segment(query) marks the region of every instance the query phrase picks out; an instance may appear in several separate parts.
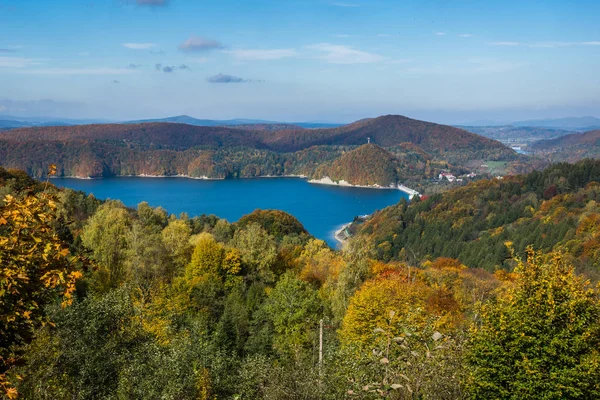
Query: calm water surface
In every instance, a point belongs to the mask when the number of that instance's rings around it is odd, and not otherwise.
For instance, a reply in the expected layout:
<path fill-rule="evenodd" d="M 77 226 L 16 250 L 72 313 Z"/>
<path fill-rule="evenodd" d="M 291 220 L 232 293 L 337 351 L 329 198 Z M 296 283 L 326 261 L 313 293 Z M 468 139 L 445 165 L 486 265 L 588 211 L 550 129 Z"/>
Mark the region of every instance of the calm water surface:
<path fill-rule="evenodd" d="M 162 206 L 170 213 L 179 214 L 184 211 L 189 215 L 213 214 L 232 222 L 237 221 L 240 217 L 257 209 L 276 209 L 285 211 L 295 216 L 313 236 L 327 241 L 332 246 L 337 245 L 333 235 L 337 228 L 353 219 L 357 215 L 371 214 L 375 211 L 396 203 L 408 195 L 400 190 L 384 190 L 340 187 L 312 184 L 301 178 L 265 178 L 209 181 L 181 178 L 136 178 L 123 177 L 88 180 L 64 178 L 52 180 L 56 185 L 90 193 L 101 199 L 118 199 L 128 206 L 134 207 L 142 201 L 146 201 L 152 206 Z"/>

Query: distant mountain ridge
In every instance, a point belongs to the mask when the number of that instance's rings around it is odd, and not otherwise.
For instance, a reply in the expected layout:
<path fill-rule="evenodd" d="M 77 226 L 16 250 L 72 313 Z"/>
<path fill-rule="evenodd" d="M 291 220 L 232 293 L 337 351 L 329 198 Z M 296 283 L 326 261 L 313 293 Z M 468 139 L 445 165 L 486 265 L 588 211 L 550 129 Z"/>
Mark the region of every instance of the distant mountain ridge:
<path fill-rule="evenodd" d="M 199 119 L 186 115 L 180 115 L 171 117 L 152 119 L 135 120 L 122 122 L 128 124 L 132 124 L 156 122 L 181 123 L 198 126 L 239 126 L 262 125 L 280 125 L 284 128 L 287 126 L 292 126 L 309 129 L 322 128 L 329 128 L 341 126 L 343 124 L 314 122 L 281 122 L 264 120 L 250 119 L 235 119 L 223 120 Z"/>
<path fill-rule="evenodd" d="M 600 118 L 589 116 L 582 117 L 570 117 L 550 119 L 543 119 L 519 121 L 513 123 L 510 125 L 518 126 L 541 127 L 570 130 L 587 131 L 600 128 Z"/>

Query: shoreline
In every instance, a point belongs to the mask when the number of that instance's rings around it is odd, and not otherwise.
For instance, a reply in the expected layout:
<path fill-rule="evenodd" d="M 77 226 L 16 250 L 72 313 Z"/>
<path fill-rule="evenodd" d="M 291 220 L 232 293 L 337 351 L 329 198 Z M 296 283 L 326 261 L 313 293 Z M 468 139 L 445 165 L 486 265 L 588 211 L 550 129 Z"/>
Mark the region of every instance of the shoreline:
<path fill-rule="evenodd" d="M 353 223 L 351 222 L 349 223 L 343 224 L 339 229 L 335 230 L 334 234 L 334 238 L 338 243 L 343 244 L 350 238 L 346 235 L 345 230 Z"/>
<path fill-rule="evenodd" d="M 369 189 L 392 190 L 399 190 L 409 195 L 409 200 L 420 193 L 416 191 L 401 184 L 395 185 L 391 184 L 390 186 L 372 185 L 355 185 L 351 184 L 344 180 L 341 180 L 337 182 L 328 177 L 326 177 L 319 179 L 314 179 L 308 180 L 308 183 L 315 184 L 335 186 L 346 187 L 365 188 Z"/>
<path fill-rule="evenodd" d="M 388 186 L 374 185 L 354 185 L 343 180 L 336 182 L 327 177 L 319 179 L 310 179 L 305 175 L 299 175 L 292 174 L 288 175 L 265 175 L 252 177 L 234 178 L 235 179 L 252 179 L 275 178 L 298 178 L 306 180 L 309 184 L 316 184 L 343 187 L 388 190 L 399 190 L 409 195 L 409 200 L 420 193 L 401 184 Z M 180 178 L 198 180 L 204 180 L 215 181 L 226 180 L 226 178 L 213 178 L 205 176 L 196 177 L 187 175 L 160 175 L 141 174 L 137 175 L 117 175 L 113 177 L 118 178 L 122 178 L 126 177 L 133 178 Z M 52 176 L 48 179 L 69 179 L 92 180 L 104 179 L 112 177 L 96 177 L 72 176 Z"/>

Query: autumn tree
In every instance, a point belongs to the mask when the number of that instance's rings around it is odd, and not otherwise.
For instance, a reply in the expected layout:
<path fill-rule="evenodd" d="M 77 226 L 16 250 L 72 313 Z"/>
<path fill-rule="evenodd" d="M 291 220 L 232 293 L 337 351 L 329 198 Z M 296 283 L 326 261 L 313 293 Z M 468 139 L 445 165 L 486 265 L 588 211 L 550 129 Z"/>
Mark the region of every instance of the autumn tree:
<path fill-rule="evenodd" d="M 29 195 L 21 200 L 9 195 L 4 198 L 4 205 L 0 210 L 0 391 L 4 390 L 9 398 L 14 397 L 15 392 L 5 380 L 5 373 L 19 356 L 17 346 L 27 343 L 31 338 L 35 329 L 48 322 L 44 306 L 61 298 L 63 307 L 71 303 L 76 280 L 81 277 L 80 267 L 84 260 L 70 253 L 68 245 L 60 239 L 53 227 L 56 220 L 57 203 L 53 197 L 44 193 L 36 195 Z"/>
<path fill-rule="evenodd" d="M 108 201 L 99 207 L 97 211 L 88 221 L 82 233 L 82 239 L 84 246 L 91 250 L 93 259 L 99 263 L 99 269 L 96 273 L 95 282 L 97 289 L 102 290 L 116 287 L 124 281 L 126 274 L 125 264 L 128 248 L 128 234 L 131 228 L 131 218 L 127 210 L 122 203 L 115 201 Z"/>
<path fill-rule="evenodd" d="M 192 251 L 192 247 L 189 242 L 191 235 L 191 229 L 189 225 L 186 221 L 179 219 L 169 221 L 168 225 L 163 229 L 161 234 L 164 245 L 175 266 L 179 268 L 183 268 L 190 258 Z"/>
<path fill-rule="evenodd" d="M 277 255 L 277 246 L 274 238 L 265 231 L 261 226 L 256 223 L 250 223 L 246 228 L 236 231 L 233 240 L 232 245 L 239 251 L 242 261 L 249 269 L 249 275 L 255 279 L 258 279 L 266 283 L 272 283 L 275 279 L 272 267 L 275 262 Z"/>
<path fill-rule="evenodd" d="M 484 306 L 481 315 L 481 322 L 473 325 L 469 357 L 470 373 L 469 385 L 473 399 L 499 398 L 504 399 L 583 399 L 600 398 L 600 303 L 597 291 L 590 288 L 587 281 L 575 274 L 573 267 L 565 262 L 561 254 L 550 254 L 547 258 L 529 248 L 527 261 L 519 260 L 516 270 L 517 280 L 498 301 Z"/>

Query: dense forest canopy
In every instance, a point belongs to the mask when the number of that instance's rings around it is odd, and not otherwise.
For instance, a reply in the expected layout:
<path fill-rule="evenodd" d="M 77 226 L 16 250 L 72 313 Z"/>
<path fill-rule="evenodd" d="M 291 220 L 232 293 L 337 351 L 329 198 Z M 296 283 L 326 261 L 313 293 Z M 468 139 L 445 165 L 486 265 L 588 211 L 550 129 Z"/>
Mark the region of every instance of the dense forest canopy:
<path fill-rule="evenodd" d="M 552 398 L 585 399 L 600 397 L 600 295 L 581 272 L 595 279 L 600 258 L 597 196 L 600 178 L 600 161 L 588 160 L 575 165 L 561 164 L 524 176 L 479 181 L 446 193 L 389 207 L 355 228 L 357 233 L 338 251 L 311 237 L 293 216 L 276 210 L 258 210 L 234 223 L 212 216 L 169 215 L 165 210 L 142 203 L 135 209 L 31 179 L 21 171 L 0 169 L 0 330 L 0 393 L 9 398 L 42 399 L 199 399 L 415 399 L 518 399 Z"/>
<path fill-rule="evenodd" d="M 363 224 L 358 224 L 352 228 L 359 236 L 363 236 L 374 244 L 378 258 L 385 261 L 434 258 L 442 256 L 456 258 L 468 266 L 481 267 L 493 272 L 496 268 L 509 268 L 512 261 L 511 250 L 523 255 L 527 246 L 531 245 L 546 252 L 557 250 L 565 251 L 574 265 L 595 275 L 600 272 L 597 220 L 600 214 L 598 203 L 600 196 L 600 160 L 585 160 L 575 164 L 563 163 L 554 165 L 541 172 L 535 171 L 527 175 L 474 182 L 464 187 L 429 197 L 410 205 L 404 202 L 380 211 Z"/>

